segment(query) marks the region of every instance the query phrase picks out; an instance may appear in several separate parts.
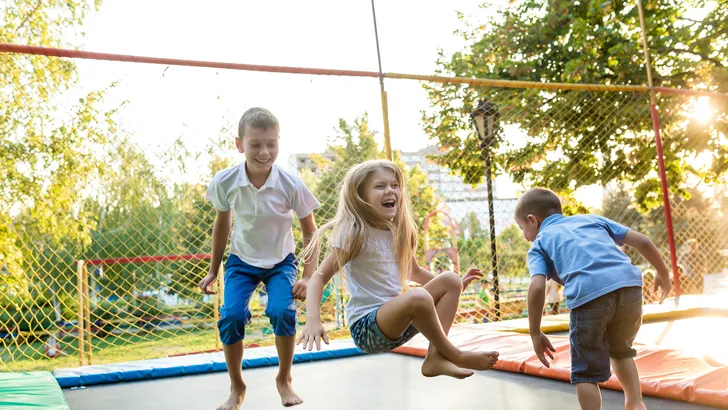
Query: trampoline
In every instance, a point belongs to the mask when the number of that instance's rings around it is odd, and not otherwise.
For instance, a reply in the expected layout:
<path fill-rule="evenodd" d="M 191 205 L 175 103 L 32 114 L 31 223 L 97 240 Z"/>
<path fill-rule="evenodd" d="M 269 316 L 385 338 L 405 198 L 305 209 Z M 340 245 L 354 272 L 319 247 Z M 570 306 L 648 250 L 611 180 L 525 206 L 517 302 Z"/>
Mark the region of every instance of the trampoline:
<path fill-rule="evenodd" d="M 305 402 L 294 409 L 340 410 L 345 409 L 398 409 L 484 409 L 579 409 L 573 386 L 567 383 L 530 376 L 500 371 L 479 372 L 464 381 L 444 377 L 426 378 L 420 375 L 421 359 L 391 353 L 380 355 L 362 356 L 299 364 L 293 369 L 294 387 Z M 76 390 L 65 390 L 64 393 L 71 410 L 177 409 L 215 409 L 227 396 L 228 382 L 227 373 L 221 372 L 211 374 L 97 386 Z M 248 392 L 243 409 L 268 409 L 283 408 L 273 382 L 277 371 L 275 366 L 244 371 Z M 668 410 L 713 408 L 659 399 L 646 398 L 647 407 Z M 624 409 L 623 394 L 619 392 L 603 390 L 604 409 Z"/>
<path fill-rule="evenodd" d="M 452 342 L 464 350 L 498 350 L 501 358 L 495 370 L 479 372 L 464 381 L 443 377 L 428 379 L 420 374 L 421 357 L 426 353 L 427 340 L 419 335 L 393 353 L 366 356 L 348 340 L 335 340 L 318 352 L 309 352 L 298 347 L 294 361 L 294 387 L 305 403 L 295 408 L 338 409 L 473 409 L 477 408 L 560 409 L 579 408 L 574 387 L 568 382 L 569 376 L 568 315 L 546 317 L 544 324 L 557 351 L 551 368 L 543 367 L 533 353 L 529 335 L 523 334 L 522 321 L 456 325 L 450 332 Z M 226 397 L 228 382 L 222 351 L 167 358 L 55 370 L 52 375 L 48 372 L 5 373 L 7 383 L 0 383 L 0 405 L 8 409 L 19 408 L 37 398 L 40 408 L 62 410 L 151 408 L 188 409 L 215 409 Z M 665 305 L 645 307 L 645 322 L 637 338 L 637 362 L 646 403 L 650 408 L 671 409 L 728 408 L 728 351 L 724 344 L 728 322 L 728 310 L 715 307 L 713 298 L 686 298 L 678 310 Z M 280 402 L 274 384 L 277 360 L 274 346 L 247 349 L 243 366 L 249 391 L 244 408 L 257 409 L 279 408 Z M 615 377 L 603 385 L 604 409 L 623 408 L 623 394 Z"/>

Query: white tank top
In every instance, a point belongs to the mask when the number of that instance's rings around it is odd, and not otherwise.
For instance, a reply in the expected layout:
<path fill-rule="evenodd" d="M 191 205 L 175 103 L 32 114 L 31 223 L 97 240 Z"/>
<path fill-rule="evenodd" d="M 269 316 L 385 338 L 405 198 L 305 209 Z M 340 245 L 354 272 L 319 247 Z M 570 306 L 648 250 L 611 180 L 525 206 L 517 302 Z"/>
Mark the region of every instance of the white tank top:
<path fill-rule="evenodd" d="M 391 231 L 373 230 L 373 234 L 365 242 L 358 256 L 345 265 L 345 283 L 350 296 L 346 309 L 349 326 L 372 311 L 402 293 L 402 285 L 393 246 L 393 235 Z"/>

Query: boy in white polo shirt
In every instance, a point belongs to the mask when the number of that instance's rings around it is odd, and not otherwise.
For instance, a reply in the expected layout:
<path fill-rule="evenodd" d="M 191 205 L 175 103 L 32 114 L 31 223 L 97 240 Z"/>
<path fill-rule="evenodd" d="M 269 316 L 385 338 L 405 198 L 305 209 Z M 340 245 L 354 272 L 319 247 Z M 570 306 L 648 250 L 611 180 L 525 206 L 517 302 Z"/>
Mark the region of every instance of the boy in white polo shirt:
<path fill-rule="evenodd" d="M 207 294 L 214 293 L 212 286 L 217 279 L 217 275 L 232 226 L 230 254 L 225 265 L 225 279 L 224 301 L 218 326 L 231 382 L 230 397 L 218 410 L 237 410 L 244 400 L 246 388 L 241 375 L 245 326 L 251 317 L 249 304 L 253 291 L 262 280 L 269 296 L 265 312 L 273 326 L 279 361 L 279 371 L 276 382 L 283 406 L 290 406 L 303 403 L 291 387 L 291 369 L 295 345 L 296 317 L 294 298 L 305 299 L 307 281 L 314 272 L 313 258 L 304 264 L 302 279 L 297 280 L 298 273 L 292 225 L 294 211 L 300 222 L 305 246 L 316 228 L 312 212 L 321 205 L 301 180 L 274 164 L 278 154 L 279 130 L 278 119 L 269 111 L 262 108 L 251 108 L 244 113 L 240 121 L 236 142 L 237 150 L 245 155 L 245 161 L 240 165 L 218 172 L 208 187 L 206 197 L 218 211 L 212 233 L 212 258 L 208 275 L 198 285 Z"/>

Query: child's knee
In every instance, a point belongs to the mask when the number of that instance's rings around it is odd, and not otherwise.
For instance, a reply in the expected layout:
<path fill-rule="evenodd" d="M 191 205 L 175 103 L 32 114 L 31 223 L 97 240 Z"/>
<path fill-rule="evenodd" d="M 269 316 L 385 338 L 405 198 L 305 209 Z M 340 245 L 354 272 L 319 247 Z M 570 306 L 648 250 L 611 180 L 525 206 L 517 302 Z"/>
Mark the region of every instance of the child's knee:
<path fill-rule="evenodd" d="M 296 332 L 296 311 L 293 306 L 286 304 L 272 303 L 270 301 L 265 313 L 269 318 L 275 334 L 277 336 L 293 336 Z"/>
<path fill-rule="evenodd" d="M 460 276 L 456 273 L 452 271 L 447 271 L 439 274 L 438 277 L 441 277 L 446 284 L 448 289 L 455 290 L 461 293 L 462 289 L 462 280 Z"/>
<path fill-rule="evenodd" d="M 421 311 L 426 309 L 430 309 L 434 307 L 434 301 L 431 294 L 426 290 L 422 288 L 415 288 L 407 291 L 410 301 L 410 306 L 413 311 Z"/>
<path fill-rule="evenodd" d="M 245 335 L 245 327 L 252 317 L 251 313 L 247 307 L 243 308 L 233 309 L 225 308 L 221 309 L 221 316 L 218 322 L 218 327 L 222 343 L 227 345 L 234 344 L 241 340 L 243 340 Z"/>

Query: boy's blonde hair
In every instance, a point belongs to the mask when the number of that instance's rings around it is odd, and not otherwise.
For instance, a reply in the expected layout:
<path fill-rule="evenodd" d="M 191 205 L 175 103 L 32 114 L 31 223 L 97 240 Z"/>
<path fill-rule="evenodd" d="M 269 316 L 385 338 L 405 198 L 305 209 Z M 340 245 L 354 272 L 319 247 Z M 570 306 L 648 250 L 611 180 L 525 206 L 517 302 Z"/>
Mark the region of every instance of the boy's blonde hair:
<path fill-rule="evenodd" d="M 253 107 L 244 112 L 239 122 L 238 131 L 238 138 L 242 140 L 247 131 L 252 128 L 266 130 L 273 128 L 279 127 L 279 123 L 278 120 L 272 112 L 264 108 L 258 107 Z"/>
<path fill-rule="evenodd" d="M 536 216 L 542 220 L 553 214 L 563 214 L 562 207 L 559 197 L 552 191 L 548 189 L 536 187 L 528 190 L 518 199 L 515 210 L 515 217 L 524 222 L 529 214 Z"/>
<path fill-rule="evenodd" d="M 395 163 L 385 160 L 370 160 L 355 166 L 347 172 L 340 190 L 338 209 L 335 218 L 317 230 L 303 254 L 304 260 L 312 256 L 319 240 L 327 229 L 332 229 L 328 244 L 329 252 L 334 252 L 338 266 L 341 268 L 358 256 L 373 230 L 386 226 L 393 233 L 395 253 L 399 269 L 402 286 L 405 287 L 412 271 L 412 262 L 417 246 L 417 238 L 416 227 L 411 215 L 409 198 L 403 173 Z M 372 205 L 365 202 L 361 191 L 367 179 L 375 170 L 386 169 L 393 171 L 400 186 L 401 195 L 396 216 L 390 221 L 378 215 Z"/>

